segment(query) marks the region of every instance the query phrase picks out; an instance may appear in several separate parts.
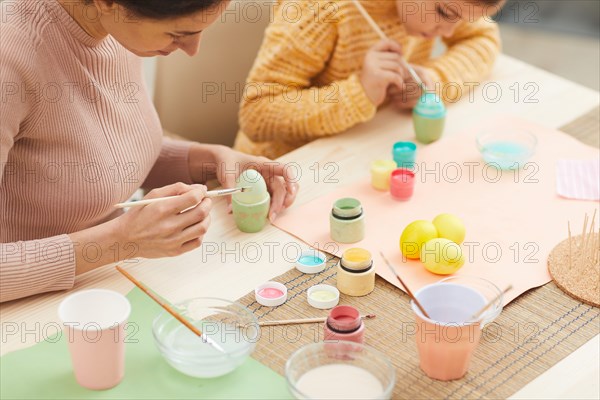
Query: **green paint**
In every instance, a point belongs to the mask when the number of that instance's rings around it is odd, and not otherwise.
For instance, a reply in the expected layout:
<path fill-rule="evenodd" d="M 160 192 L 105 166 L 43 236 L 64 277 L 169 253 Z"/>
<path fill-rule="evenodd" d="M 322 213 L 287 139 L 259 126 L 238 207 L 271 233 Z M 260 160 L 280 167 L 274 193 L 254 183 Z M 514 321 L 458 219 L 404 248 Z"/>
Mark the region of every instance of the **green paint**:
<path fill-rule="evenodd" d="M 261 231 L 267 223 L 267 219 L 270 203 L 270 197 L 267 192 L 267 197 L 263 202 L 251 205 L 240 203 L 234 198 L 232 201 L 232 211 L 236 225 L 240 231 L 247 233 L 255 233 Z"/>
<path fill-rule="evenodd" d="M 75 382 L 65 336 L 51 338 L 32 347 L 8 354 L 0 358 L 0 399 L 14 399 L 208 399 L 258 398 L 265 399 L 292 399 L 287 389 L 285 378 L 251 358 L 231 374 L 216 379 L 198 379 L 189 377 L 180 373 L 167 364 L 156 349 L 151 330 L 152 320 L 162 309 L 138 289 L 134 289 L 127 295 L 132 305 L 132 313 L 129 320 L 132 324 L 128 331 L 130 341 L 138 341 L 126 345 L 126 370 L 124 379 L 117 387 L 103 391 L 92 391 L 81 387 Z M 140 329 L 134 333 L 133 322 Z"/>
<path fill-rule="evenodd" d="M 444 117 L 440 118 L 430 118 L 424 117 L 416 113 L 413 113 L 413 121 L 416 137 L 419 142 L 426 144 L 428 144 L 440 139 L 444 131 L 445 119 Z"/>

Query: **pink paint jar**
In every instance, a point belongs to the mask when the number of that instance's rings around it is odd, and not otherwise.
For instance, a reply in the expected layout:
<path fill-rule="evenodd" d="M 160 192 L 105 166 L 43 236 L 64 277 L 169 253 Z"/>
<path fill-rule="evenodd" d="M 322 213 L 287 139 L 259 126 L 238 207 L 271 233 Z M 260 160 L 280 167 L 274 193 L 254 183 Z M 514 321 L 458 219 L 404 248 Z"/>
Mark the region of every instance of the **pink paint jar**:
<path fill-rule="evenodd" d="M 341 305 L 333 308 L 330 313 L 324 326 L 324 341 L 330 341 L 341 340 L 359 343 L 364 343 L 365 327 L 358 310 L 351 306 Z"/>
<path fill-rule="evenodd" d="M 394 199 L 404 201 L 408 200 L 412 197 L 414 190 L 415 178 L 415 174 L 410 169 L 400 168 L 393 171 L 391 175 L 390 186 L 390 191 L 391 195 Z"/>

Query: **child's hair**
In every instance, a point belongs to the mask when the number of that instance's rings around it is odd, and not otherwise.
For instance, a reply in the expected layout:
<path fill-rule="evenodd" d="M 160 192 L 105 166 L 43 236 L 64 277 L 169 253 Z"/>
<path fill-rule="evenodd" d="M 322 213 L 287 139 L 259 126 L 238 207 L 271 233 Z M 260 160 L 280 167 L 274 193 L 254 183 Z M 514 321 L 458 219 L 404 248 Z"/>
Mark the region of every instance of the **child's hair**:
<path fill-rule="evenodd" d="M 186 16 L 202 11 L 207 10 L 219 4 L 222 0 L 170 0 L 166 1 L 162 0 L 111 0 L 125 8 L 131 13 L 131 16 L 135 17 L 148 18 L 157 20 L 161 20 Z M 90 4 L 95 0 L 84 0 L 86 4 Z"/>

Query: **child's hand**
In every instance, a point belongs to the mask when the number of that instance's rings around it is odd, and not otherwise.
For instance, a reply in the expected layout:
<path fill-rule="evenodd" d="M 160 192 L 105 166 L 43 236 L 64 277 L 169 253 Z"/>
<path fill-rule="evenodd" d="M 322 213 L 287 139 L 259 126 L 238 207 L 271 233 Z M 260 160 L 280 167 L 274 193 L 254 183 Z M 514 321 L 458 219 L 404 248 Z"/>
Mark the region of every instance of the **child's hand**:
<path fill-rule="evenodd" d="M 411 76 L 408 70 L 403 69 L 403 83 L 401 86 L 393 85 L 388 88 L 388 93 L 389 99 L 393 106 L 401 110 L 414 108 L 422 93 L 421 89 Z M 424 84 L 429 89 L 433 89 L 435 84 L 430 75 L 425 68 L 412 64 L 411 65 Z"/>
<path fill-rule="evenodd" d="M 388 88 L 392 86 L 402 87 L 404 83 L 402 75 L 401 48 L 400 44 L 391 40 L 382 40 L 376 44 L 367 52 L 359 78 L 367 96 L 377 107 L 384 102 Z"/>

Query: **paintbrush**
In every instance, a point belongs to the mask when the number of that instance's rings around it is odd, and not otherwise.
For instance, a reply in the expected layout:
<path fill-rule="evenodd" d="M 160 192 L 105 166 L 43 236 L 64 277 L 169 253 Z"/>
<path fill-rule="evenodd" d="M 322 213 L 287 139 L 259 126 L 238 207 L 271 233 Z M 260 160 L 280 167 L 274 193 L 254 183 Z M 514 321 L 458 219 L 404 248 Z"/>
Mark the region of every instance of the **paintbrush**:
<path fill-rule="evenodd" d="M 168 197 L 163 197 L 122 203 L 119 203 L 113 206 L 119 208 L 136 207 L 155 203 L 170 199 L 176 198 L 180 196 L 166 196 Z M 215 190 L 207 192 L 205 198 L 211 198 L 223 196 L 230 195 L 240 192 L 245 192 L 253 190 L 251 187 L 240 187 L 242 188 L 223 189 Z M 188 208 L 190 209 L 195 207 L 195 206 Z M 183 211 L 187 211 L 187 209 Z"/>
<path fill-rule="evenodd" d="M 300 324 L 317 323 L 321 323 L 326 322 L 327 318 L 323 317 L 321 318 L 315 318 L 295 319 L 283 320 L 265 321 L 259 322 L 259 326 L 270 326 L 289 325 Z M 371 319 L 376 318 L 376 314 L 370 314 L 366 315 L 362 315 L 360 319 Z"/>
<path fill-rule="evenodd" d="M 380 250 L 380 254 L 384 261 L 387 265 L 391 271 L 397 278 L 398 280 L 409 296 L 415 303 L 424 316 L 431 319 L 431 318 L 420 303 L 402 280 L 393 267 L 381 251 Z"/>
<path fill-rule="evenodd" d="M 358 0 L 354 0 L 352 1 L 358 10 L 369 24 L 382 40 L 386 40 L 389 38 L 385 34 L 369 14 Z M 426 92 L 427 88 L 419 76 L 411 65 L 401 56 L 401 61 L 403 65 L 409 72 L 411 76 L 423 91 Z"/>
<path fill-rule="evenodd" d="M 117 265 L 116 269 L 123 275 L 157 303 L 166 311 L 170 314 L 195 334 L 200 337 L 203 341 L 220 352 L 227 354 L 225 350 L 213 340 L 205 336 L 202 332 L 183 316 L 175 310 L 174 306 L 163 300 L 148 287 L 144 284 L 136 279 L 126 271 Z"/>
<path fill-rule="evenodd" d="M 508 287 L 504 289 L 504 291 L 500 293 L 491 300 L 481 308 L 481 309 L 471 316 L 470 321 L 477 320 L 491 305 L 497 301 L 505 294 L 510 290 L 512 289 L 512 285 L 509 285 Z"/>

